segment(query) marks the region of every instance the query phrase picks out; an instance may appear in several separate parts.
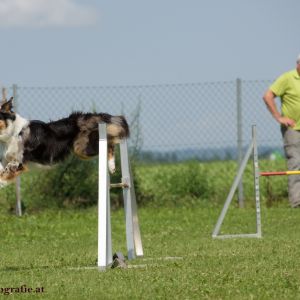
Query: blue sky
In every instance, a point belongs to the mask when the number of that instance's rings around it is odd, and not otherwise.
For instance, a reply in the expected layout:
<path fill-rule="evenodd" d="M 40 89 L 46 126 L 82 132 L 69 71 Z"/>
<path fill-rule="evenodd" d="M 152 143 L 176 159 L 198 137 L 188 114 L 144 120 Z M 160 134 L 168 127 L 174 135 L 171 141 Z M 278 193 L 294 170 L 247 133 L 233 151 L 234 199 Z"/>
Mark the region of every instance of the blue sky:
<path fill-rule="evenodd" d="M 0 83 L 6 85 L 14 83 L 24 86 L 37 86 L 134 85 L 234 80 L 238 77 L 245 79 L 273 79 L 282 72 L 294 68 L 296 58 L 300 51 L 299 25 L 300 0 L 147 0 L 129 0 L 125 1 L 107 0 L 0 0 L 1 67 L 2 71 Z"/>

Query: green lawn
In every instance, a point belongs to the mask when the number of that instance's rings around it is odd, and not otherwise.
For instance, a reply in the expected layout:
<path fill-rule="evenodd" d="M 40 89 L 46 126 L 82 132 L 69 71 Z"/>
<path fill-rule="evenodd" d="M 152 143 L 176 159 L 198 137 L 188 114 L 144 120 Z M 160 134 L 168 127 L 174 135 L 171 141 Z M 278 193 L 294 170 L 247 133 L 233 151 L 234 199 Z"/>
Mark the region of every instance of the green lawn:
<path fill-rule="evenodd" d="M 91 267 L 96 265 L 97 247 L 97 212 L 95 207 L 85 210 L 47 210 L 40 213 L 19 218 L 2 214 L 0 234 L 1 240 L 0 273 L 1 287 L 19 287 L 23 284 L 33 288 L 44 287 L 44 293 L 24 294 L 13 294 L 6 297 L 33 299 L 37 298 L 50 299 L 300 299 L 300 209 L 290 209 L 286 203 L 276 207 L 262 209 L 262 221 L 263 239 L 212 240 L 211 233 L 222 207 L 198 205 L 185 207 L 140 208 L 139 214 L 145 257 L 129 262 L 129 266 L 136 265 L 135 268 L 109 270 L 101 272 Z M 243 209 L 231 208 L 222 229 L 224 233 L 255 232 L 255 210 L 251 208 Z M 122 210 L 112 213 L 113 249 L 125 253 L 124 215 Z M 168 260 L 167 256 L 178 258 Z"/>

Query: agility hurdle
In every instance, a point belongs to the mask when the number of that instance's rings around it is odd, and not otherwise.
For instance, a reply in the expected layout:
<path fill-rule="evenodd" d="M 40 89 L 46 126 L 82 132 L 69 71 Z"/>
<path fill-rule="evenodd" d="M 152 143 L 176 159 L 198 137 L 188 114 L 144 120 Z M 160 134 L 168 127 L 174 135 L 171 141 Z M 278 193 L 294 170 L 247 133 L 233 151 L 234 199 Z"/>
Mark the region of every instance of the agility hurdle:
<path fill-rule="evenodd" d="M 254 124 L 252 127 L 252 139 L 244 157 L 241 163 L 238 171 L 224 205 L 220 215 L 213 231 L 212 236 L 214 238 L 236 238 L 241 237 L 260 238 L 262 237 L 261 222 L 260 196 L 259 177 L 276 176 L 281 176 L 300 175 L 300 170 L 286 171 L 262 172 L 259 171 L 258 158 L 257 144 L 256 133 L 256 127 Z M 255 201 L 256 209 L 256 233 L 244 234 L 227 234 L 223 235 L 219 234 L 220 232 L 221 226 L 225 217 L 230 204 L 233 198 L 235 192 L 241 179 L 251 154 L 253 155 L 254 184 Z"/>
<path fill-rule="evenodd" d="M 213 231 L 212 236 L 214 238 L 225 238 L 248 237 L 262 238 L 261 223 L 260 198 L 259 187 L 259 180 L 258 157 L 256 135 L 256 128 L 255 124 L 252 128 L 252 139 L 244 157 L 241 163 L 237 174 L 232 185 L 220 215 Z M 228 210 L 229 206 L 232 201 L 233 197 L 241 179 L 251 154 L 253 155 L 254 180 L 255 206 L 256 204 L 256 233 L 244 234 L 232 234 L 220 235 L 219 233 L 224 219 Z"/>
<path fill-rule="evenodd" d="M 105 270 L 112 262 L 112 246 L 111 231 L 110 208 L 110 188 L 123 188 L 123 193 L 126 228 L 127 255 L 129 260 L 133 259 L 137 256 L 143 256 L 143 250 L 137 212 L 137 207 L 134 187 L 132 174 L 129 161 L 127 139 L 125 138 L 120 141 L 120 155 L 121 159 L 122 183 L 110 184 L 110 178 L 108 173 L 107 150 L 108 143 L 107 140 L 107 132 L 105 123 L 99 123 L 99 140 L 98 193 L 98 256 L 97 265 L 99 270 Z"/>

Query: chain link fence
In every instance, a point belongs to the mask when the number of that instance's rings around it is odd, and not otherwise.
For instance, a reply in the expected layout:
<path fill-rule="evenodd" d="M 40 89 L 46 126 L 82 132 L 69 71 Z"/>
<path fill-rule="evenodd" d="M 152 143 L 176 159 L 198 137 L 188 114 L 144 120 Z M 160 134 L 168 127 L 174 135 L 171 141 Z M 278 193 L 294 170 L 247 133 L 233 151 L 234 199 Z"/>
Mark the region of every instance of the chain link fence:
<path fill-rule="evenodd" d="M 211 160 L 236 159 L 238 139 L 242 147 L 247 147 L 251 137 L 251 124 L 257 124 L 258 140 L 260 154 L 268 155 L 277 148 L 281 151 L 282 145 L 279 127 L 268 112 L 262 99 L 263 94 L 270 84 L 271 80 L 259 81 L 249 81 L 237 80 L 224 82 L 208 82 L 188 84 L 155 85 L 139 86 L 106 86 L 84 87 L 28 87 L 15 85 L 9 91 L 16 96 L 16 108 L 19 114 L 29 119 L 37 119 L 45 121 L 54 120 L 68 116 L 73 111 L 89 111 L 106 112 L 112 114 L 124 114 L 127 118 L 131 127 L 131 145 L 139 154 L 139 158 L 146 161 L 178 161 L 190 159 Z M 238 128 L 240 133 L 238 138 Z"/>

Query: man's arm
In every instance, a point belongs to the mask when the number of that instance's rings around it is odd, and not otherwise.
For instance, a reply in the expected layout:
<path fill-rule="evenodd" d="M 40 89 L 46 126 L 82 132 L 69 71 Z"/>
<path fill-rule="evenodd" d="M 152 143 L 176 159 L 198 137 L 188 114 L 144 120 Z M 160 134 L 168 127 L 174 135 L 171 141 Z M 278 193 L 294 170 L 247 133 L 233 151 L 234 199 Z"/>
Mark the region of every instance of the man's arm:
<path fill-rule="evenodd" d="M 282 116 L 279 112 L 276 105 L 275 100 L 276 96 L 270 89 L 268 90 L 267 90 L 263 97 L 263 99 L 268 109 L 277 122 L 287 127 L 289 126 L 293 127 L 295 126 L 295 122 L 294 120 L 287 117 Z"/>

